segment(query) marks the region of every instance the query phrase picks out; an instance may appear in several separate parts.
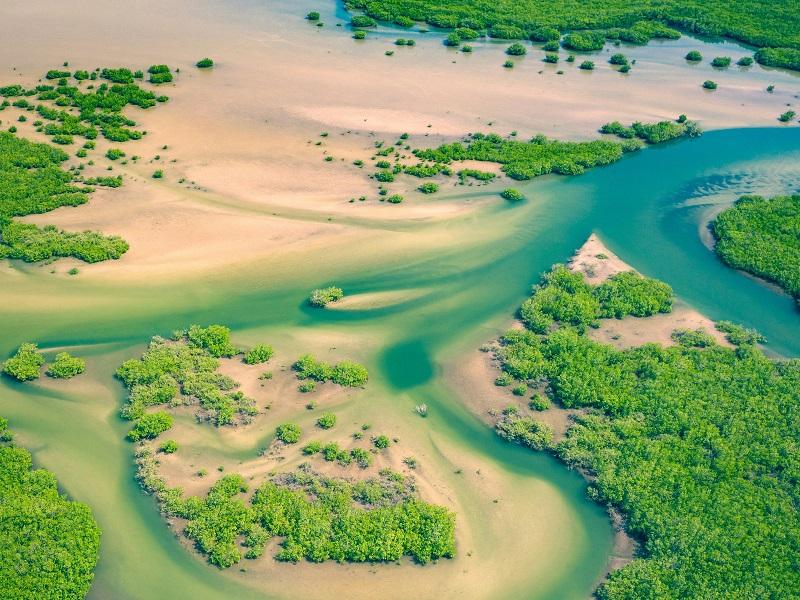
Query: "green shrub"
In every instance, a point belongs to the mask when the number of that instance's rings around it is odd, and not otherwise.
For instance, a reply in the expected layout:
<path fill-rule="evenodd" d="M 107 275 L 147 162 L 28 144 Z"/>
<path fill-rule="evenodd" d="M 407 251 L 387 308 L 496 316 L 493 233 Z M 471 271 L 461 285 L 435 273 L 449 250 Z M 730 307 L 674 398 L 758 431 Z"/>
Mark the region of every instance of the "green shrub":
<path fill-rule="evenodd" d="M 595 64 L 594 66 L 594 62 L 587 60 L 588 61 L 583 61 L 579 66 L 580 69 L 585 70 L 594 70 Z"/>
<path fill-rule="evenodd" d="M 199 60 L 196 64 L 197 68 L 205 69 L 210 68 L 214 66 L 214 61 L 207 57 Z M 319 18 L 319 14 L 317 13 L 317 19 Z M 314 13 L 309 13 L 312 14 Z"/>
<path fill-rule="evenodd" d="M 356 15 L 351 18 L 351 25 L 355 28 L 365 28 L 374 27 L 378 24 L 374 19 L 368 16 L 364 15 Z"/>
<path fill-rule="evenodd" d="M 707 80 L 703 82 L 702 87 L 706 89 L 713 90 L 717 89 L 717 87 L 718 87 L 716 82 L 709 80 Z"/>
<path fill-rule="evenodd" d="M 539 395 L 535 395 L 529 402 L 529 409 L 536 411 L 543 411 L 549 409 L 551 405 L 549 400 L 545 396 Z"/>
<path fill-rule="evenodd" d="M 438 184 L 429 182 L 418 187 L 419 191 L 425 194 L 430 194 L 438 192 L 439 188 Z"/>
<path fill-rule="evenodd" d="M 702 61 L 702 56 L 700 52 L 696 50 L 692 50 L 686 54 L 685 59 L 690 62 L 698 62 Z"/>
<path fill-rule="evenodd" d="M 390 441 L 388 437 L 384 435 L 373 437 L 372 442 L 374 446 L 378 449 L 385 449 L 389 447 Z"/>
<path fill-rule="evenodd" d="M 238 350 L 234 347 L 230 341 L 230 328 L 218 324 L 214 324 L 207 327 L 201 327 L 197 325 L 191 325 L 186 332 L 187 339 L 190 346 L 203 349 L 213 357 L 230 357 L 238 353 Z"/>
<path fill-rule="evenodd" d="M 319 21 L 320 19 L 320 13 L 316 11 L 312 11 L 307 14 L 305 18 L 310 21 Z"/>
<path fill-rule="evenodd" d="M 547 53 L 543 59 L 543 62 L 551 64 L 555 64 L 559 62 L 559 58 L 558 54 L 552 53 Z"/>
<path fill-rule="evenodd" d="M 84 372 L 86 364 L 84 360 L 80 358 L 71 356 L 68 352 L 61 352 L 56 355 L 54 362 L 49 367 L 46 373 L 49 377 L 66 379 L 71 378 Z"/>
<path fill-rule="evenodd" d="M 126 156 L 126 153 L 120 149 L 114 148 L 110 148 L 106 153 L 105 157 L 110 160 L 114 161 Z"/>
<path fill-rule="evenodd" d="M 593 51 L 602 50 L 605 44 L 605 35 L 600 32 L 583 31 L 585 32 L 573 32 L 566 35 L 563 40 L 563 45 L 567 48 L 578 51 Z"/>
<path fill-rule="evenodd" d="M 755 61 L 764 66 L 785 68 L 796 70 L 800 70 L 800 48 L 761 48 L 754 55 Z"/>
<path fill-rule="evenodd" d="M 128 432 L 127 437 L 129 440 L 134 442 L 146 439 L 153 439 L 165 431 L 171 428 L 173 424 L 173 417 L 165 412 L 161 411 L 142 415 L 136 422 L 134 428 Z"/>
<path fill-rule="evenodd" d="M 317 419 L 316 423 L 320 428 L 325 429 L 329 429 L 333 427 L 336 423 L 336 415 L 328 412 L 329 413 L 324 413 Z"/>
<path fill-rule="evenodd" d="M 726 56 L 721 57 L 715 57 L 711 63 L 712 67 L 719 68 L 727 68 L 731 63 L 731 58 Z"/>
<path fill-rule="evenodd" d="M 274 354 L 274 350 L 272 346 L 267 344 L 258 344 L 246 353 L 243 359 L 245 363 L 250 365 L 267 363 Z"/>
<path fill-rule="evenodd" d="M 29 381 L 39 377 L 41 368 L 45 361 L 36 344 L 28 343 L 24 343 L 18 347 L 14 355 L 3 363 L 2 368 L 3 373 L 20 381 Z"/>
<path fill-rule="evenodd" d="M 401 203 L 404 199 L 403 195 L 395 194 L 390 196 L 385 200 L 388 202 L 392 204 L 397 204 Z"/>
<path fill-rule="evenodd" d="M 739 59 L 736 64 L 739 66 L 744 66 L 742 67 L 751 66 L 754 62 L 754 61 L 753 57 L 748 56 L 744 56 Z"/>
<path fill-rule="evenodd" d="M 163 170 L 158 169 L 160 170 L 156 170 L 153 172 L 151 177 L 154 179 L 159 179 L 163 178 L 164 175 Z"/>
<path fill-rule="evenodd" d="M 501 197 L 507 200 L 516 202 L 524 200 L 525 196 L 519 191 L 513 188 L 505 188 L 501 193 Z"/>
<path fill-rule="evenodd" d="M 523 56 L 527 53 L 527 49 L 523 44 L 519 43 L 514 43 L 506 48 L 505 53 L 511 56 Z"/>
<path fill-rule="evenodd" d="M 502 438 L 510 442 L 514 442 L 530 448 L 534 450 L 542 450 L 548 448 L 552 443 L 553 433 L 550 427 L 543 423 L 541 423 L 530 417 L 522 417 L 512 412 L 507 412 L 497 422 L 495 426 L 496 433 Z"/>
<path fill-rule="evenodd" d="M 795 118 L 797 114 L 794 110 L 789 110 L 779 115 L 778 120 L 781 122 L 785 123 L 789 122 Z"/>
<path fill-rule="evenodd" d="M 311 306 L 320 307 L 325 307 L 327 304 L 338 301 L 344 297 L 344 293 L 341 288 L 334 286 L 330 286 L 330 287 L 317 289 L 313 290 L 309 296 L 308 302 Z"/>
<path fill-rule="evenodd" d="M 167 440 L 160 444 L 158 448 L 159 452 L 166 454 L 170 454 L 175 453 L 178 449 L 178 444 L 173 440 Z"/>
<path fill-rule="evenodd" d="M 299 441 L 301 434 L 301 430 L 299 426 L 293 423 L 285 423 L 277 427 L 276 432 L 276 438 L 281 441 L 287 444 L 294 444 Z"/>
<path fill-rule="evenodd" d="M 362 30 L 358 30 L 354 32 L 352 37 L 357 40 L 362 40 L 366 38 L 366 32 Z"/>
<path fill-rule="evenodd" d="M 625 55 L 620 53 L 616 53 L 610 57 L 608 62 L 613 65 L 628 65 L 629 63 L 628 59 Z"/>

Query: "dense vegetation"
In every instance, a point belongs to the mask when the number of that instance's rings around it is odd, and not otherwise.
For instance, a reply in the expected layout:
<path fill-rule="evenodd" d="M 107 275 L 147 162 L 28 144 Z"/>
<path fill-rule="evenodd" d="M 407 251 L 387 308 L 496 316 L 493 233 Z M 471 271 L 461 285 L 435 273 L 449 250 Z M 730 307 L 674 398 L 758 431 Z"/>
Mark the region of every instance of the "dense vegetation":
<path fill-rule="evenodd" d="M 91 187 L 80 187 L 73 184 L 73 176 L 61 168 L 61 164 L 69 158 L 64 152 L 47 144 L 34 143 L 17 137 L 7 132 L 0 132 L 0 258 L 16 258 L 31 262 L 57 257 L 73 256 L 89 263 L 118 258 L 128 250 L 128 243 L 116 236 L 106 237 L 94 232 L 66 232 L 52 226 L 39 227 L 32 224 L 14 221 L 13 217 L 48 212 L 62 206 L 76 206 L 87 202 L 92 191 Z"/>
<path fill-rule="evenodd" d="M 406 555 L 423 564 L 442 557 L 452 557 L 455 552 L 454 532 L 455 516 L 447 508 L 426 503 L 417 498 L 413 479 L 388 470 L 381 471 L 379 477 L 357 482 L 318 475 L 303 465 L 297 472 L 278 475 L 260 485 L 246 504 L 244 496 L 249 486 L 239 474 L 225 475 L 213 485 L 205 498 L 193 497 L 184 498 L 180 488 L 169 488 L 157 472 L 157 461 L 150 447 L 137 451 L 138 476 L 144 488 L 158 497 L 165 514 L 186 519 L 185 535 L 194 541 L 198 550 L 208 556 L 209 561 L 221 568 L 228 568 L 244 558 L 253 559 L 262 555 L 267 541 L 276 536 L 283 538 L 276 560 L 297 562 L 304 559 L 309 561 L 370 562 L 395 561 Z"/>
<path fill-rule="evenodd" d="M 32 459 L 29 452 L 10 443 L 12 437 L 5 419 L 0 418 L 0 484 L 0 594 L 2 598 L 25 600 L 37 600 L 41 598 L 55 598 L 77 600 L 84 598 L 89 590 L 98 556 L 100 532 L 87 505 L 67 500 L 59 491 L 54 476 L 45 470 L 32 470 Z"/>
<path fill-rule="evenodd" d="M 800 553 L 800 520 L 796 519 L 800 492 L 800 412 L 800 361 L 773 362 L 753 345 L 759 337 L 730 324 L 719 324 L 737 348 L 722 348 L 701 331 L 679 331 L 676 345 L 666 348 L 652 343 L 622 351 L 588 339 L 581 326 L 605 304 L 609 313 L 646 314 L 667 306 L 664 295 L 669 286 L 630 281 L 600 293 L 580 276 L 559 267 L 545 277 L 521 310 L 527 329 L 507 332 L 497 353 L 507 377 L 532 386 L 544 386 L 549 397 L 562 406 L 589 409 L 576 417 L 562 442 L 553 445 L 548 428 L 515 409 L 506 410 L 498 422 L 499 434 L 533 448 L 547 447 L 569 465 L 590 475 L 589 496 L 616 509 L 624 516 L 626 529 L 641 542 L 641 553 L 630 564 L 612 573 L 598 591 L 600 599 L 681 598 L 790 598 L 800 587 L 796 558 Z M 526 317 L 533 306 L 548 316 L 547 327 Z"/>
<path fill-rule="evenodd" d="M 330 287 L 313 290 L 309 296 L 308 303 L 312 306 L 319 307 L 321 308 L 332 302 L 336 302 L 344 297 L 344 293 L 341 288 L 334 286 L 330 286 Z"/>
<path fill-rule="evenodd" d="M 741 198 L 730 208 L 719 214 L 711 226 L 716 240 L 716 252 L 729 265 L 774 282 L 782 287 L 800 302 L 800 194 L 767 199 L 757 196 L 746 196 Z"/>
<path fill-rule="evenodd" d="M 600 130 L 601 133 L 612 134 L 624 139 L 638 138 L 650 144 L 656 144 L 682 137 L 696 137 L 702 134 L 700 127 L 695 121 L 688 120 L 683 116 L 676 121 L 664 121 L 648 124 L 637 122 L 627 127 L 616 121 L 603 125 Z"/>
<path fill-rule="evenodd" d="M 28 381 L 39 378 L 40 374 L 41 368 L 45 361 L 44 357 L 40 352 L 36 344 L 30 343 L 23 343 L 18 348 L 14 355 L 2 364 L 2 371 L 3 373 L 20 381 Z"/>
<path fill-rule="evenodd" d="M 296 371 L 298 379 L 309 379 L 320 382 L 331 381 L 339 385 L 349 387 L 358 387 L 364 385 L 368 379 L 368 373 L 365 367 L 357 363 L 347 360 L 331 365 L 315 359 L 309 355 L 303 355 L 294 363 L 292 368 Z"/>
<path fill-rule="evenodd" d="M 371 18 L 391 22 L 400 19 L 426 22 L 432 25 L 449 29 L 464 27 L 502 39 L 532 39 L 538 41 L 556 39 L 564 32 L 580 30 L 581 40 L 573 34 L 571 38 L 579 49 L 596 47 L 596 42 L 590 45 L 591 37 L 617 39 L 632 43 L 646 43 L 654 37 L 675 38 L 674 27 L 689 33 L 724 36 L 759 47 L 800 48 L 800 15 L 794 2 L 775 2 L 768 0 L 741 0 L 737 2 L 726 2 L 722 0 L 605 0 L 601 3 L 555 3 L 544 0 L 499 0 L 491 3 L 478 0 L 347 0 L 346 5 L 352 9 L 363 9 Z"/>
<path fill-rule="evenodd" d="M 504 172 L 513 179 L 524 180 L 550 173 L 570 175 L 580 174 L 587 168 L 610 164 L 621 158 L 624 152 L 640 148 L 640 144 L 635 141 L 617 142 L 602 140 L 587 142 L 565 142 L 552 140 L 540 135 L 526 142 L 506 139 L 494 134 L 486 135 L 478 133 L 471 135 L 464 144 L 459 142 L 443 145 L 437 148 L 413 151 L 418 158 L 447 164 L 453 161 L 476 160 L 500 163 Z"/>
<path fill-rule="evenodd" d="M 131 439 L 151 438 L 168 429 L 172 421 L 161 416 L 156 419 L 146 410 L 152 406 L 199 405 L 197 418 L 213 422 L 217 426 L 246 422 L 258 412 L 253 400 L 235 389 L 240 385 L 230 377 L 217 372 L 220 356 L 230 356 L 236 352 L 229 340 L 230 330 L 220 325 L 213 325 L 205 328 L 194 325 L 186 331 L 178 331 L 170 341 L 156 335 L 141 358 L 125 361 L 115 374 L 129 389 L 128 401 L 121 411 L 122 417 L 136 422 Z M 146 427 L 138 428 L 143 420 Z"/>

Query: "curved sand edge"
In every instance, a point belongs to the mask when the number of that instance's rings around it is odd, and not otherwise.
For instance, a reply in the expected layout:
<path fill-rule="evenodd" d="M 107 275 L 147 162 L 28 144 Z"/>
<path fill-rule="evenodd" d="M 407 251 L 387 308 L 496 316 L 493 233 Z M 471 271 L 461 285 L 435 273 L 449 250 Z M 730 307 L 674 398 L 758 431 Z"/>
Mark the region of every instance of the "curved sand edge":
<path fill-rule="evenodd" d="M 351 311 L 349 310 L 369 310 L 389 307 L 420 298 L 428 293 L 428 289 L 407 289 L 403 290 L 393 290 L 381 292 L 371 292 L 346 296 L 340 300 L 329 304 L 325 308 L 328 310 Z"/>

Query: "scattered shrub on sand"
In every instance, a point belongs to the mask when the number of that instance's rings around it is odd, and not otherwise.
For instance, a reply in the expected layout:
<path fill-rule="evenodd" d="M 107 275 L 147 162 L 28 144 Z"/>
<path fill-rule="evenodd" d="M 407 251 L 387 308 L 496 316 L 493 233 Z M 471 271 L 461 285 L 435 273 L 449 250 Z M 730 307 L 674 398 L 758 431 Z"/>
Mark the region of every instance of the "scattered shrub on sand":
<path fill-rule="evenodd" d="M 351 25 L 355 28 L 367 28 L 374 27 L 378 24 L 374 19 L 368 16 L 364 15 L 356 15 L 351 18 Z"/>
<path fill-rule="evenodd" d="M 257 344 L 245 354 L 243 361 L 247 364 L 252 365 L 265 363 L 271 359 L 274 354 L 274 350 L 272 346 L 267 344 Z"/>
<path fill-rule="evenodd" d="M 14 355 L 3 363 L 2 368 L 3 373 L 20 381 L 30 381 L 39 377 L 41 368 L 45 361 L 44 357 L 39 351 L 37 345 L 32 343 L 23 343 L 17 350 Z"/>
<path fill-rule="evenodd" d="M 56 355 L 54 362 L 50 364 L 46 373 L 49 377 L 66 379 L 71 378 L 84 372 L 86 365 L 85 360 L 71 355 L 67 352 L 61 352 Z"/>
<path fill-rule="evenodd" d="M 716 90 L 718 86 L 717 83 L 711 80 L 707 80 L 703 82 L 702 87 L 709 90 Z"/>
<path fill-rule="evenodd" d="M 685 55 L 685 60 L 691 62 L 698 62 L 702 61 L 702 54 L 696 50 L 692 50 Z"/>
<path fill-rule="evenodd" d="M 392 204 L 398 204 L 403 202 L 404 198 L 403 196 L 398 194 L 395 194 L 390 196 L 385 200 L 388 202 Z"/>
<path fill-rule="evenodd" d="M 315 11 L 308 12 L 305 18 L 310 21 L 319 21 L 321 16 L 319 12 Z"/>
<path fill-rule="evenodd" d="M 163 178 L 164 175 L 163 170 L 158 169 L 160 170 L 156 170 L 153 172 L 151 177 L 154 179 L 159 179 Z"/>
<path fill-rule="evenodd" d="M 336 423 L 336 415 L 332 413 L 328 412 L 329 413 L 324 413 L 317 419 L 316 423 L 320 428 L 325 429 L 329 429 L 333 427 Z"/>
<path fill-rule="evenodd" d="M 624 139 L 638 138 L 650 144 L 656 144 L 682 137 L 696 137 L 702 134 L 702 131 L 697 123 L 686 118 L 684 114 L 676 121 L 665 121 L 649 124 L 635 122 L 629 128 L 616 121 L 605 124 L 598 130 L 602 133 L 615 135 Z"/>
<path fill-rule="evenodd" d="M 308 302 L 311 306 L 320 307 L 325 307 L 327 304 L 338 301 L 344 297 L 344 293 L 341 288 L 334 286 L 328 286 L 330 287 L 317 289 L 313 290 L 309 296 Z"/>
<path fill-rule="evenodd" d="M 120 149 L 116 148 L 111 148 L 107 150 L 105 157 L 110 160 L 114 161 L 126 156 L 126 153 Z"/>
<path fill-rule="evenodd" d="M 624 54 L 616 53 L 610 57 L 608 62 L 613 65 L 618 65 L 620 66 L 629 64 L 628 58 Z"/>
<path fill-rule="evenodd" d="M 787 123 L 791 121 L 796 117 L 797 113 L 793 110 L 788 110 L 780 115 L 779 115 L 778 119 L 780 122 Z"/>
<path fill-rule="evenodd" d="M 425 194 L 430 194 L 438 192 L 439 188 L 438 184 L 429 182 L 418 187 L 419 191 Z"/>
<path fill-rule="evenodd" d="M 366 32 L 362 30 L 358 30 L 354 32 L 352 38 L 358 40 L 362 40 L 366 38 Z"/>
<path fill-rule="evenodd" d="M 277 427 L 276 432 L 276 438 L 281 441 L 287 444 L 294 444 L 298 442 L 301 436 L 301 428 L 297 425 L 293 423 L 285 423 Z"/>
<path fill-rule="evenodd" d="M 736 64 L 739 66 L 745 67 L 750 66 L 754 63 L 754 61 L 753 57 L 748 56 L 744 56 L 739 59 Z"/>
<path fill-rule="evenodd" d="M 198 68 L 205 69 L 210 68 L 214 66 L 214 61 L 207 57 L 200 60 L 196 63 L 196 67 Z"/>
<path fill-rule="evenodd" d="M 505 51 L 505 53 L 511 56 L 523 56 L 527 54 L 527 50 L 523 44 L 519 43 L 512 43 Z"/>
<path fill-rule="evenodd" d="M 559 55 L 554 53 L 547 53 L 543 59 L 543 62 L 551 64 L 555 64 L 558 63 L 559 59 Z"/>
<path fill-rule="evenodd" d="M 174 453 L 178 450 L 179 446 L 174 440 L 167 440 L 160 444 L 158 448 L 159 452 L 166 454 L 170 454 Z"/>
<path fill-rule="evenodd" d="M 594 62 L 587 60 L 582 62 L 578 67 L 582 70 L 594 70 L 595 67 Z"/>
<path fill-rule="evenodd" d="M 711 63 L 712 67 L 719 68 L 726 68 L 730 66 L 731 62 L 731 58 L 726 56 L 719 57 L 715 57 Z"/>

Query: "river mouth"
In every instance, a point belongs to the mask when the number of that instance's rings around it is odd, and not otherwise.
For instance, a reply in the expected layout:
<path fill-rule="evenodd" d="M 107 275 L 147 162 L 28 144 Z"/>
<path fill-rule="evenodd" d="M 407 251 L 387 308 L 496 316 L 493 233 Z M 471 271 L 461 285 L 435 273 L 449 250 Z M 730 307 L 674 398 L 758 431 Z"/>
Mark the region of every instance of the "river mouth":
<path fill-rule="evenodd" d="M 690 41 L 642 50 L 640 79 L 625 87 L 600 72 L 593 85 L 609 94 L 608 104 L 590 113 L 580 102 L 564 107 L 557 100 L 589 89 L 578 79 L 536 101 L 548 110 L 532 110 L 530 83 L 510 80 L 495 64 L 502 53 L 475 53 L 469 70 L 427 39 L 376 82 L 365 129 L 356 134 L 360 72 L 386 69 L 382 46 L 365 51 L 344 35 L 317 31 L 297 17 L 316 7 L 310 2 L 236 2 L 232 11 L 210 3 L 195 11 L 179 4 L 163 10 L 154 26 L 146 4 L 130 11 L 130 31 L 103 47 L 105 32 L 69 34 L 70 56 L 46 43 L 32 49 L 26 33 L 40 17 L 74 19 L 49 1 L 9 29 L 20 41 L 11 59 L 27 78 L 69 58 L 74 64 L 191 61 L 213 52 L 221 54 L 218 74 L 190 75 L 173 91 L 175 105 L 141 118 L 156 135 L 142 144 L 154 155 L 162 143 L 175 146 L 176 171 L 189 175 L 208 191 L 133 183 L 121 198 L 108 194 L 88 206 L 31 219 L 122 233 L 132 241 L 131 257 L 65 279 L 67 264 L 45 269 L 14 264 L 0 274 L 0 352 L 32 339 L 44 346 L 77 348 L 90 361 L 85 378 L 64 384 L 0 385 L 0 414 L 10 419 L 39 464 L 55 472 L 68 494 L 91 505 L 104 533 L 92 598 L 143 598 L 171 594 L 180 597 L 353 597 L 352 589 L 383 597 L 586 598 L 606 569 L 614 535 L 605 511 L 585 498 L 585 482 L 549 457 L 504 444 L 465 406 L 441 374 L 502 332 L 541 271 L 566 260 L 593 231 L 618 255 L 644 273 L 670 283 L 680 298 L 713 318 L 740 322 L 767 335 L 770 350 L 787 357 L 800 355 L 800 318 L 790 298 L 723 266 L 697 235 L 706 203 L 731 201 L 740 193 L 782 193 L 800 190 L 800 129 L 760 128 L 712 131 L 697 139 L 651 149 L 577 178 L 547 177 L 523 185 L 528 200 L 514 207 L 498 199 L 498 186 L 444 189 L 435 201 L 415 198 L 393 214 L 377 203 L 354 209 L 345 198 L 375 191 L 345 163 L 317 180 L 296 176 L 320 170 L 321 156 L 307 149 L 307 140 L 330 128 L 332 151 L 349 159 L 362 156 L 375 135 L 388 139 L 406 129 L 423 142 L 431 122 L 431 142 L 481 127 L 586 137 L 604 120 L 660 117 L 686 111 L 695 100 L 688 86 L 667 99 L 645 91 L 658 78 L 680 76 L 669 63 Z M 243 344 L 267 339 L 288 354 L 333 347 L 371 368 L 370 400 L 358 406 L 359 417 L 385 423 L 416 455 L 459 510 L 459 555 L 423 569 L 412 565 L 270 565 L 261 573 L 219 572 L 179 545 L 134 480 L 131 454 L 118 413 L 124 391 L 111 375 L 123 360 L 140 354 L 147 339 L 193 323 L 228 323 Z M 744 116 L 735 98 L 722 95 L 717 105 L 697 100 L 697 111 L 714 126 L 765 124 L 783 98 L 762 93 L 768 78 L 782 76 L 757 70 L 740 84 L 751 107 Z M 312 311 L 302 304 L 309 290 L 331 281 L 356 295 L 409 290 L 404 301 L 344 311 Z M 422 68 L 435 84 L 426 89 L 412 83 L 413 70 Z M 97 23 L 112 23 L 117 18 L 97 3 Z M 176 30 L 184 17 L 200 36 L 187 37 Z M 427 420 L 413 413 L 422 402 L 430 407 Z M 507 99 L 490 90 L 508 84 Z M 314 79 L 324 98 L 308 92 Z M 323 17 L 334 28 L 333 7 Z"/>

